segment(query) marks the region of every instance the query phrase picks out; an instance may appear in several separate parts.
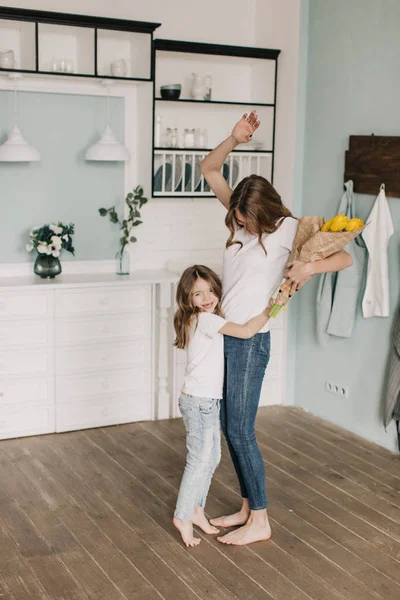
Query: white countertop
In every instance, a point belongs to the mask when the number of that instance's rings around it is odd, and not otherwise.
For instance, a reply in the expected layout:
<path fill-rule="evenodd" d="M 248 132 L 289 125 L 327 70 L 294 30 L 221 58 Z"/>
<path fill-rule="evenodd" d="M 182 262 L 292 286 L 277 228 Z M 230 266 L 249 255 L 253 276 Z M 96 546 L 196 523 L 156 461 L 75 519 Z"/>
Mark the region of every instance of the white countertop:
<path fill-rule="evenodd" d="M 5 291 L 15 289 L 20 290 L 26 288 L 45 289 L 73 288 L 85 286 L 87 287 L 137 285 L 146 284 L 169 283 L 173 283 L 178 281 L 179 275 L 165 269 L 157 270 L 137 270 L 128 275 L 118 275 L 114 273 L 97 273 L 61 274 L 52 279 L 43 279 L 34 274 L 24 276 L 4 277 L 0 277 L 0 290 Z"/>

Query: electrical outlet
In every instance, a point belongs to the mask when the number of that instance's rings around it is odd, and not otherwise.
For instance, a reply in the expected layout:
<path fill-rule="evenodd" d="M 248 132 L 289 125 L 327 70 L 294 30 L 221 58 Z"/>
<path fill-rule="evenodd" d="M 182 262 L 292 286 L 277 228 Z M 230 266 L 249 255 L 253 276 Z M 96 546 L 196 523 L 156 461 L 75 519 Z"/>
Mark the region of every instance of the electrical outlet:
<path fill-rule="evenodd" d="M 325 384 L 326 391 L 333 394 L 340 396 L 344 398 L 348 398 L 349 396 L 349 390 L 348 386 L 346 386 L 340 385 L 329 380 L 327 380 Z"/>

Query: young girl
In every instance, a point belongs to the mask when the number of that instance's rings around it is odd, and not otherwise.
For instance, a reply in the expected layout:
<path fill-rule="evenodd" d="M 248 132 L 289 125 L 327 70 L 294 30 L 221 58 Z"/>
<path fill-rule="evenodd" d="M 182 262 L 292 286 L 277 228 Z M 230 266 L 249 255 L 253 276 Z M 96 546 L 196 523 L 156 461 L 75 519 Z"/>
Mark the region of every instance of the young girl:
<path fill-rule="evenodd" d="M 193 536 L 193 523 L 208 534 L 219 533 L 218 529 L 209 523 L 204 513 L 204 508 L 213 473 L 221 458 L 219 410 L 223 391 L 224 371 L 224 351 L 223 334 L 237 338 L 250 339 L 265 326 L 268 320 L 267 309 L 243 325 L 228 322 L 224 319 L 220 304 L 222 295 L 222 286 L 220 278 L 210 269 L 204 266 L 195 265 L 186 269 L 182 275 L 177 288 L 177 309 L 174 320 L 176 335 L 175 346 L 187 350 L 187 362 L 183 388 L 179 401 L 179 406 L 187 432 L 186 444 L 187 448 L 186 464 L 180 487 L 173 521 L 187 547 L 198 545 L 201 540 Z"/>

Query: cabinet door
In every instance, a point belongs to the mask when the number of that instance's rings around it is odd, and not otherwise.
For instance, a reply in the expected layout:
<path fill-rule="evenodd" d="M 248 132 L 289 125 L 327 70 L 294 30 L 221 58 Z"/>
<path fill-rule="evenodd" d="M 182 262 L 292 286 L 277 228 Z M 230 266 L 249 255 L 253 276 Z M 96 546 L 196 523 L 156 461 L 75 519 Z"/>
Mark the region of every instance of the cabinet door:
<path fill-rule="evenodd" d="M 151 419 L 152 417 L 152 398 L 150 394 L 139 396 L 134 392 L 127 394 L 115 394 L 109 398 L 85 398 L 84 400 L 62 404 L 57 404 L 56 409 L 56 431 L 58 432 L 97 427 Z"/>
<path fill-rule="evenodd" d="M 141 367 L 146 368 L 151 364 L 151 340 L 140 340 L 129 343 L 120 343 L 105 345 L 87 346 L 56 348 L 56 373 L 61 375 L 91 371 L 100 371 L 104 369 Z"/>
<path fill-rule="evenodd" d="M 52 376 L 53 372 L 54 352 L 53 348 L 41 347 L 41 348 L 25 350 L 21 348 L 17 349 L 11 348 L 0 350 L 0 378 L 7 376 L 46 376 Z"/>
<path fill-rule="evenodd" d="M 106 343 L 113 341 L 122 341 L 137 338 L 151 338 L 151 313 L 147 310 L 146 312 L 137 314 L 116 316 L 114 315 L 104 315 L 100 317 L 91 317 L 72 319 L 58 319 L 56 323 L 56 345 L 74 345 L 93 342 Z"/>
<path fill-rule="evenodd" d="M 79 399 L 96 396 L 107 397 L 117 394 L 136 394 L 139 402 L 142 396 L 147 396 L 152 392 L 151 375 L 151 368 L 133 368 L 131 369 L 121 369 L 107 370 L 91 373 L 85 373 L 74 375 L 65 375 L 56 377 L 56 391 L 57 403 L 67 403 Z"/>
<path fill-rule="evenodd" d="M 135 313 L 140 312 L 151 313 L 151 285 L 139 286 L 115 288 L 105 287 L 56 291 L 56 299 L 55 312 L 57 318 L 103 314 L 108 314 Z"/>
<path fill-rule="evenodd" d="M 55 409 L 54 405 L 34 405 L 21 403 L 16 405 L 10 404 L 0 405 L 0 439 L 51 433 L 55 431 Z"/>
<path fill-rule="evenodd" d="M 0 292 L 0 320 L 6 320 L 19 318 L 24 319 L 32 318 L 39 319 L 52 317 L 52 302 L 53 296 L 51 291 L 29 291 L 25 290 L 20 292 Z"/>

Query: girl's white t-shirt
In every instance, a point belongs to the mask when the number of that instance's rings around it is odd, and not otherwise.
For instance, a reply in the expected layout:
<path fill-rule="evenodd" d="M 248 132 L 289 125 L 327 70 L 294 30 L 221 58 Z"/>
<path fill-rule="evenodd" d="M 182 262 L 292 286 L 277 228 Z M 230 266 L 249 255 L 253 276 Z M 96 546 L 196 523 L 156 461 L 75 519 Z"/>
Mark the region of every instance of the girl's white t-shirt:
<path fill-rule="evenodd" d="M 258 236 L 250 234 L 241 228 L 236 231 L 234 241 L 242 241 L 243 247 L 235 243 L 225 250 L 223 265 L 223 289 L 222 308 L 228 321 L 243 324 L 263 311 L 268 305 L 269 300 L 276 292 L 283 278 L 285 268 L 289 258 L 298 226 L 298 220 L 288 216 L 282 222 L 279 228 L 273 234 L 264 234 L 262 239 L 267 255 L 258 240 Z M 267 332 L 271 326 L 269 321 L 260 332 Z"/>
<path fill-rule="evenodd" d="M 205 312 L 200 312 L 197 317 L 192 318 L 189 344 L 187 348 L 187 361 L 184 382 L 182 391 L 187 394 L 205 398 L 221 399 L 222 397 L 224 374 L 224 359 L 223 336 L 219 331 L 227 322 L 224 318 L 214 314 Z"/>

